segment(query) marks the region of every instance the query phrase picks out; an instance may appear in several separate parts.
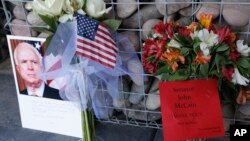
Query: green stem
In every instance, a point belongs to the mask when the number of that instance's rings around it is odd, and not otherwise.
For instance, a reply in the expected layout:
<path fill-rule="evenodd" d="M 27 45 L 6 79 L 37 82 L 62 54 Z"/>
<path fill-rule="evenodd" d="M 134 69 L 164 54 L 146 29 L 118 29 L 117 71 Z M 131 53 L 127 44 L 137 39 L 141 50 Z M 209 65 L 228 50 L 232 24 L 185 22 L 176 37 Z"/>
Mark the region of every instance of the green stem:
<path fill-rule="evenodd" d="M 94 120 L 94 116 L 91 111 L 87 110 L 83 111 L 82 112 L 82 127 L 83 141 L 96 141 L 95 135 Z"/>
<path fill-rule="evenodd" d="M 85 117 L 86 121 L 85 119 L 86 128 L 87 136 L 88 141 L 91 141 L 91 136 L 89 123 L 88 116 L 88 112 L 87 111 L 84 112 L 85 114 L 84 113 Z"/>

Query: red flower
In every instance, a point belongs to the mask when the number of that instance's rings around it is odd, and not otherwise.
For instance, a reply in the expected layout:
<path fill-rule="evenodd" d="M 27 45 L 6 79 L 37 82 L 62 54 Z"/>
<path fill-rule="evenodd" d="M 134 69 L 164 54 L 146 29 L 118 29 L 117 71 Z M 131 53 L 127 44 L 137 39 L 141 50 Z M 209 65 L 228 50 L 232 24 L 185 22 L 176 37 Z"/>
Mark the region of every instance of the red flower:
<path fill-rule="evenodd" d="M 234 68 L 232 67 L 227 67 L 229 68 L 222 67 L 221 71 L 223 76 L 228 80 L 231 81 L 232 79 L 232 75 L 234 72 Z"/>
<path fill-rule="evenodd" d="M 160 38 L 161 39 L 156 40 L 156 41 L 152 39 L 147 39 L 145 42 L 143 47 L 142 62 L 145 70 L 150 73 L 154 73 L 155 72 L 157 68 L 157 64 L 156 61 L 161 57 L 162 53 L 165 49 L 166 45 L 166 41 Z M 151 62 L 148 61 L 147 58 L 152 56 L 155 56 L 155 60 Z"/>
<path fill-rule="evenodd" d="M 165 40 L 166 40 L 173 37 L 174 33 L 173 28 L 174 30 L 174 23 L 172 22 L 164 24 L 162 21 L 158 23 L 154 26 L 153 31 L 154 33 L 158 34 Z"/>
<path fill-rule="evenodd" d="M 230 55 L 229 53 L 230 59 L 234 62 L 238 61 L 236 60 L 242 55 L 240 53 L 235 50 L 234 51 L 230 51 Z"/>
<path fill-rule="evenodd" d="M 163 50 L 165 50 L 166 42 L 165 40 L 161 40 L 161 39 L 155 41 L 152 39 L 147 39 L 145 42 L 143 49 L 143 55 L 145 55 L 145 57 L 149 57 L 153 55 L 155 55 L 156 59 L 159 59 L 161 55 Z"/>
<path fill-rule="evenodd" d="M 142 57 L 142 63 L 144 68 L 146 72 L 151 73 L 155 73 L 157 69 L 158 66 L 156 62 L 150 62 L 146 59 L 148 58 Z"/>
<path fill-rule="evenodd" d="M 217 31 L 217 35 L 219 36 L 219 41 L 222 42 L 226 40 L 228 38 L 229 38 L 231 31 L 232 30 L 228 27 L 221 27 L 223 28 L 219 28 Z"/>
<path fill-rule="evenodd" d="M 165 34 L 165 24 L 161 21 L 159 22 L 154 26 L 153 31 L 154 33 L 161 34 L 161 35 Z"/>
<path fill-rule="evenodd" d="M 187 28 L 181 27 L 179 27 L 178 30 L 178 34 L 179 36 L 183 36 L 187 38 L 187 39 L 191 39 L 190 32 Z"/>
<path fill-rule="evenodd" d="M 168 38 L 172 38 L 174 34 L 174 23 L 172 22 L 168 22 L 170 23 L 166 23 L 165 26 L 165 31 L 168 36 Z"/>

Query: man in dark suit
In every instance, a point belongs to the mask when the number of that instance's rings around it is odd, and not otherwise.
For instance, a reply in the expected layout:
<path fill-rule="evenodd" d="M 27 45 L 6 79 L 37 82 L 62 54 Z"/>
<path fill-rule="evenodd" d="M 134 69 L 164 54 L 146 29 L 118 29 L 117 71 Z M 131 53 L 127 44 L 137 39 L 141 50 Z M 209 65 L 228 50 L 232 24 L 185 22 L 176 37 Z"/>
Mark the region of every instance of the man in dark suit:
<path fill-rule="evenodd" d="M 62 100 L 62 99 L 59 94 L 59 90 L 49 87 L 44 81 L 39 78 L 40 74 L 43 70 L 43 67 L 41 62 L 42 58 L 38 51 L 34 48 L 34 46 L 28 43 L 24 42 L 22 42 L 17 45 L 14 52 L 14 58 L 16 66 L 16 69 L 20 75 L 23 79 L 26 86 L 26 89 L 20 92 L 22 94 L 43 97 L 55 99 Z"/>

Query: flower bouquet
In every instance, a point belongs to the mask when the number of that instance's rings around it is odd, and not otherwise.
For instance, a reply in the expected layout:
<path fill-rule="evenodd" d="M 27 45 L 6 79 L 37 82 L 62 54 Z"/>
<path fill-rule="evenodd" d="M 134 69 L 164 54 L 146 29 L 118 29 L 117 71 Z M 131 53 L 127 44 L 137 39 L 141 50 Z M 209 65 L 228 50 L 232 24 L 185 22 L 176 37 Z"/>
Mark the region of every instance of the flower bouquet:
<path fill-rule="evenodd" d="M 197 22 L 193 22 L 188 26 L 184 27 L 174 22 L 165 23 L 161 22 L 157 23 L 152 30 L 152 37 L 146 40 L 143 46 L 142 61 L 145 71 L 160 77 L 161 81 L 171 81 L 197 79 L 217 79 L 219 91 L 224 95 L 225 100 L 228 100 L 228 92 L 233 92 L 238 93 L 241 86 L 245 86 L 249 84 L 250 61 L 249 55 L 250 49 L 247 44 L 246 46 L 243 40 L 239 40 L 234 32 L 231 31 L 230 27 L 225 26 L 217 28 L 212 22 L 212 15 L 204 13 L 200 15 L 200 20 Z"/>
<path fill-rule="evenodd" d="M 109 29 L 115 31 L 121 22 L 119 21 L 109 19 L 101 22 L 102 16 L 111 10 L 111 8 L 106 9 L 106 5 L 103 0 L 34 0 L 32 4 L 33 9 L 48 26 L 46 27 L 37 27 L 36 30 L 46 33 L 50 36 L 46 39 L 47 47 L 45 54 L 45 60 L 49 60 L 46 66 L 50 65 L 49 67 L 45 67 L 45 74 L 43 74 L 46 80 L 54 80 L 62 77 L 66 84 L 62 85 L 60 91 L 60 95 L 66 100 L 79 101 L 82 109 L 82 133 L 84 141 L 91 141 L 95 140 L 94 125 L 94 116 L 92 112 L 92 108 L 96 108 L 91 104 L 93 96 L 92 94 L 96 93 L 96 88 L 94 82 L 92 82 L 91 77 L 101 79 L 106 79 L 102 74 L 102 78 L 100 78 L 98 72 L 103 73 L 106 71 L 112 72 L 116 66 L 116 58 L 118 50 L 114 41 L 113 40 Z"/>

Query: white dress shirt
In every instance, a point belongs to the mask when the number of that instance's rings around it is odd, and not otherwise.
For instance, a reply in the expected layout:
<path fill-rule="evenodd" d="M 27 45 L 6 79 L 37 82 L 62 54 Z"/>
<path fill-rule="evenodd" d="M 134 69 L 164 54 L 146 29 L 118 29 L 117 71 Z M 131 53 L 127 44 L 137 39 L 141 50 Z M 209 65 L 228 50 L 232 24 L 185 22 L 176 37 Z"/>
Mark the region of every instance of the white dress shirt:
<path fill-rule="evenodd" d="M 43 97 L 44 89 L 45 89 L 45 85 L 46 84 L 42 83 L 39 88 L 35 89 L 35 91 L 28 88 L 27 89 L 28 95 L 30 95 L 34 96 L 35 95 L 39 97 Z"/>

